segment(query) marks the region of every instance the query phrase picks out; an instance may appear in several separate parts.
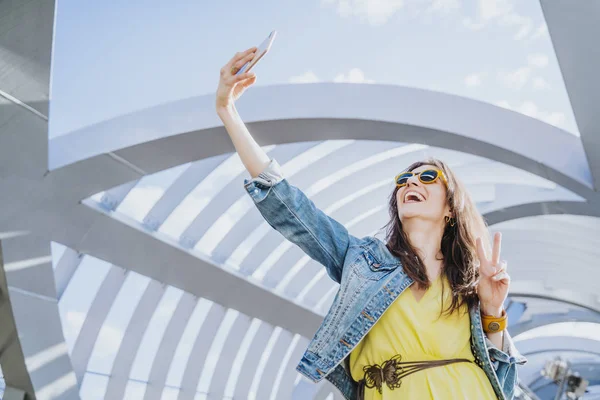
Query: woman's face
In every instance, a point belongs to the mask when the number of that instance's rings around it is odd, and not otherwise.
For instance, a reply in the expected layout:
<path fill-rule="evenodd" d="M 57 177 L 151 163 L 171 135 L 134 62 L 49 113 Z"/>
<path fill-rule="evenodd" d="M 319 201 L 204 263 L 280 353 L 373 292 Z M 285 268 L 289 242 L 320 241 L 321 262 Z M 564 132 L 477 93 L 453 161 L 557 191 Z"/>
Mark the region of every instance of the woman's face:
<path fill-rule="evenodd" d="M 417 176 L 411 176 L 406 185 L 398 190 L 396 194 L 398 213 L 401 222 L 407 219 L 414 218 L 418 218 L 436 222 L 442 221 L 445 216 L 450 214 L 446 199 L 446 186 L 442 179 L 438 178 L 434 183 L 428 184 L 422 183 Z M 439 169 L 435 166 L 431 165 L 424 165 L 412 170 L 416 173 L 431 169 Z"/>

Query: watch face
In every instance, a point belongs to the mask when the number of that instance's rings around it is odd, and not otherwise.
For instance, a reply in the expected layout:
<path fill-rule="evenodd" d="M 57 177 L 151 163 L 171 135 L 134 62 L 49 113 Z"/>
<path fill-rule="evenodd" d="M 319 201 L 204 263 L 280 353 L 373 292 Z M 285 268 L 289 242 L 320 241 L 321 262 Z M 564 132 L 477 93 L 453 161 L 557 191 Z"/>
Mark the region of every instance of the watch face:
<path fill-rule="evenodd" d="M 488 330 L 492 332 L 495 332 L 499 330 L 500 328 L 500 324 L 497 322 L 493 322 L 488 325 Z"/>

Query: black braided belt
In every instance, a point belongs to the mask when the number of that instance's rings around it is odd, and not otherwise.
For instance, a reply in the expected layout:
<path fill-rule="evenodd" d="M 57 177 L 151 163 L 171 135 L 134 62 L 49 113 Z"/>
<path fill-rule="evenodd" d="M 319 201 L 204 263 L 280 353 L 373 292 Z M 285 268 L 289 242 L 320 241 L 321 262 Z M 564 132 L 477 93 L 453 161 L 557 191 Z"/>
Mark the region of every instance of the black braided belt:
<path fill-rule="evenodd" d="M 458 358 L 454 359 L 423 361 L 401 362 L 401 355 L 397 355 L 379 365 L 380 364 L 367 365 L 363 367 L 364 375 L 362 380 L 358 381 L 358 396 L 357 400 L 364 400 L 364 393 L 367 388 L 376 388 L 381 395 L 383 384 L 386 384 L 390 390 L 396 389 L 401 387 L 401 379 L 416 372 L 430 368 L 463 362 L 473 362 L 467 359 L 462 359 Z"/>

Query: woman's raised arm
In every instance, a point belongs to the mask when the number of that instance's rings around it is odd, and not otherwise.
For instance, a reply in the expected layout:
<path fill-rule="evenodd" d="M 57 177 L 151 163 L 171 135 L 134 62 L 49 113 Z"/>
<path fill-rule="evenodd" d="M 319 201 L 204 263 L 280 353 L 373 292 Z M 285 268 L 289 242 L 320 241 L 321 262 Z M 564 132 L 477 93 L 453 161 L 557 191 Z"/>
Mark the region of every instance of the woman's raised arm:
<path fill-rule="evenodd" d="M 243 164 L 253 178 L 257 177 L 268 165 L 270 161 L 268 156 L 257 143 L 251 135 L 238 113 L 235 107 L 235 101 L 242 95 L 244 91 L 256 81 L 256 75 L 252 72 L 235 75 L 233 73 L 238 70 L 248 61 L 252 59 L 256 50 L 255 46 L 243 52 L 237 53 L 220 71 L 220 79 L 216 99 L 216 110 L 224 125 Z"/>
<path fill-rule="evenodd" d="M 234 75 L 235 71 L 243 66 L 245 62 L 251 59 L 256 48 L 250 48 L 244 52 L 238 53 L 221 69 L 216 101 L 216 109 L 227 131 L 242 162 L 253 179 L 244 181 L 244 187 L 267 223 L 291 242 L 299 246 L 306 254 L 326 267 L 328 274 L 333 280 L 340 282 L 346 255 L 350 246 L 362 241 L 349 234 L 345 227 L 322 211 L 298 188 L 292 185 L 284 178 L 279 165 L 276 160 L 270 158 L 254 140 L 235 108 L 234 103 L 246 89 L 256 81 L 256 76 L 252 73 L 243 73 L 238 76 Z"/>

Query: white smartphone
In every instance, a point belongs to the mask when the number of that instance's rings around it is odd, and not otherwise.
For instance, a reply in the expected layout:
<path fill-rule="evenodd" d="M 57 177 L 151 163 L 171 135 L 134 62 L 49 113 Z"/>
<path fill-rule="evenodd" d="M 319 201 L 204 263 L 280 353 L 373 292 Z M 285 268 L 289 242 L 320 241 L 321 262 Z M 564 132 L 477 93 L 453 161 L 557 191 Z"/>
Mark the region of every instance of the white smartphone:
<path fill-rule="evenodd" d="M 265 40 L 258 46 L 253 59 L 244 64 L 236 74 L 237 75 L 245 72 L 249 72 L 264 56 L 269 50 L 274 40 L 276 35 L 276 31 L 274 29 Z"/>

